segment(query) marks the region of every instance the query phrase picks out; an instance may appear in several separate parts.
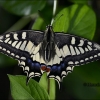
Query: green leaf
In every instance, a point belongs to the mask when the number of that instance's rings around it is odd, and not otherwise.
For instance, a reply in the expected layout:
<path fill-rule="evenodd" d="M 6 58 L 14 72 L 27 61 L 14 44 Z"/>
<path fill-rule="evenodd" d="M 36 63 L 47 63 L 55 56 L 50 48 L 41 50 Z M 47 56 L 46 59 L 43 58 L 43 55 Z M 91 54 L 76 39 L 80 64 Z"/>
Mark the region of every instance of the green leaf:
<path fill-rule="evenodd" d="M 54 31 L 57 32 L 63 32 L 76 35 L 79 36 L 89 39 L 92 39 L 94 35 L 96 27 L 96 18 L 95 14 L 92 10 L 92 9 L 85 5 L 81 5 L 75 4 L 67 8 L 65 8 L 61 11 L 60 12 L 55 18 L 55 20 L 53 24 Z"/>
<path fill-rule="evenodd" d="M 47 91 L 48 91 L 50 99 L 51 100 L 55 100 L 55 96 L 56 92 L 54 91 L 56 91 L 55 80 L 53 79 L 48 79 L 47 77 L 47 73 L 44 73 L 41 78 L 39 82 L 40 86 L 41 86 Z"/>
<path fill-rule="evenodd" d="M 88 4 L 89 0 L 70 0 L 71 2 L 81 4 Z"/>
<path fill-rule="evenodd" d="M 58 13 L 54 20 L 53 27 L 54 32 L 65 32 L 66 33 L 68 29 L 70 21 L 69 16 L 69 10 L 70 9 L 66 8 L 64 9 Z"/>
<path fill-rule="evenodd" d="M 48 90 L 48 84 L 47 73 L 43 73 L 43 75 L 41 77 L 39 82 L 40 86 L 42 86 L 47 92 Z"/>
<path fill-rule="evenodd" d="M 27 0 L 9 0 L 11 1 L 7 0 L 1 0 L 0 3 L 1 6 L 8 11 L 14 14 L 19 15 L 29 15 L 35 13 L 39 10 L 42 10 L 44 7 L 46 3 L 46 0 L 37 0 L 39 1 L 35 0 L 30 1 L 32 0 L 27 1 L 29 0 L 25 1 Z"/>
<path fill-rule="evenodd" d="M 11 94 L 13 98 L 13 99 L 18 100 L 22 99 L 23 100 L 49 100 L 49 97 L 47 93 L 37 82 L 32 79 L 31 78 L 27 86 L 26 85 L 26 77 L 24 76 L 16 76 L 8 75 L 10 80 Z"/>
<path fill-rule="evenodd" d="M 46 24 L 45 24 L 43 19 L 40 17 L 38 17 L 33 25 L 32 24 L 32 29 L 37 30 L 43 30 L 43 32 L 46 28 Z"/>

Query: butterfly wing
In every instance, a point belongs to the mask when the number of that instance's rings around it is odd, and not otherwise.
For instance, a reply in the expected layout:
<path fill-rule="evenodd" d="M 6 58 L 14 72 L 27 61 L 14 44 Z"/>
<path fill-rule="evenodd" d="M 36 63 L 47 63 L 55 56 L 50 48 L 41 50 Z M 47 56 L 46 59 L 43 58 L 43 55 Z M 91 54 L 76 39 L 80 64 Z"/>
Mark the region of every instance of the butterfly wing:
<path fill-rule="evenodd" d="M 19 62 L 19 64 L 27 74 L 27 83 L 31 77 L 40 76 L 44 73 L 41 71 L 45 71 L 48 73 L 48 77 L 56 79 L 58 82 L 58 83 L 62 81 L 63 77 L 64 77 L 69 73 L 67 72 L 72 72 L 74 66 L 78 66 L 81 65 L 100 59 L 100 46 L 97 44 L 90 41 L 86 39 L 82 38 L 72 35 L 60 33 L 55 33 L 54 42 L 55 40 L 55 51 L 51 51 L 55 53 L 55 54 L 52 59 L 48 62 L 45 62 L 39 51 L 40 50 L 44 35 L 44 32 L 38 31 L 29 30 L 27 31 L 20 31 L 5 33 L 5 34 L 0 36 L 0 52 L 1 52 L 9 56 L 18 60 Z M 47 65 L 47 69 L 46 67 Z"/>
<path fill-rule="evenodd" d="M 55 47 L 56 55 L 54 56 L 57 56 L 56 59 L 52 59 L 57 61 L 56 63 L 52 65 L 51 70 L 51 71 L 48 75 L 49 78 L 54 78 L 59 82 L 61 82 L 63 78 L 64 77 L 69 73 L 67 72 L 72 72 L 74 66 L 77 66 L 85 64 L 96 60 L 100 59 L 100 47 L 99 45 L 88 40 L 83 38 L 81 38 L 77 36 L 67 34 L 59 33 L 55 33 L 55 43 L 56 43 Z"/>
<path fill-rule="evenodd" d="M 38 62 L 35 62 L 35 55 L 40 54 L 38 53 L 41 45 L 41 40 L 42 42 L 44 33 L 40 31 L 26 30 L 27 31 L 23 31 L 9 32 L 2 35 L 0 35 L 0 52 L 1 52 L 13 58 L 18 60 L 19 62 L 19 66 L 23 67 L 24 72 L 26 72 L 29 80 L 30 77 L 38 76 L 41 76 L 40 65 Z"/>

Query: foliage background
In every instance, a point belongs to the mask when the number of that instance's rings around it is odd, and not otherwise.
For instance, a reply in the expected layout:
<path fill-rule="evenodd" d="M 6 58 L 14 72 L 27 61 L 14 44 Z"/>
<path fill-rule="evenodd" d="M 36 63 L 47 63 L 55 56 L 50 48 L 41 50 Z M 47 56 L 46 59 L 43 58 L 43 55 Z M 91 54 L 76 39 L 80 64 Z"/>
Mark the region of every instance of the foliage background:
<path fill-rule="evenodd" d="M 52 17 L 52 8 L 53 2 L 52 0 L 48 0 L 45 6 L 45 0 L 42 1 L 38 7 L 33 4 L 31 3 L 33 2 L 27 3 L 25 2 L 28 2 L 24 0 L 25 4 L 21 5 L 22 4 L 20 3 L 24 1 L 22 0 L 18 3 L 17 4 L 10 7 L 9 8 L 10 2 L 10 1 L 3 5 L 3 1 L 0 1 L 0 34 L 1 34 L 7 31 L 21 30 L 31 29 L 31 27 L 34 27 L 35 30 L 37 25 L 38 27 L 38 22 L 40 23 L 41 21 L 41 25 L 43 23 L 42 28 L 40 24 L 40 29 L 43 30 L 45 30 L 45 26 L 51 21 Z M 85 83 L 100 83 L 100 61 L 97 61 L 83 66 L 79 66 L 74 68 L 74 71 L 65 78 L 64 79 L 62 84 L 62 88 L 59 92 L 58 87 L 58 85 L 57 84 L 56 97 L 57 100 L 60 99 L 100 99 L 100 86 L 98 87 L 89 87 L 82 85 Z M 7 74 L 17 75 L 21 75 L 24 74 L 21 67 L 17 67 L 17 61 L 14 60 L 2 54 L 0 54 L 0 99 L 12 99 L 10 91 L 10 83 Z M 57 13 L 62 9 L 76 3 L 82 6 L 84 4 L 89 5 L 90 8 L 93 9 L 96 15 L 97 20 L 96 27 L 96 31 L 93 40 L 94 41 L 100 44 L 100 21 L 100 1 L 98 0 L 90 0 L 92 1 L 86 0 L 59 0 L 58 4 Z M 39 11 L 37 9 L 41 10 L 40 11 L 40 16 L 44 19 L 46 23 L 44 23 L 40 20 L 36 20 L 37 22 L 34 26 L 33 24 L 37 15 L 35 14 Z M 32 11 L 30 11 L 30 13 L 24 13 L 29 11 L 26 10 L 30 8 L 33 7 Z M 30 15 L 27 17 L 23 17 L 27 15 Z M 15 8 L 16 5 L 19 9 Z M 19 10 L 22 9 L 25 8 L 24 10 Z M 13 6 L 13 10 L 11 9 Z M 80 32 L 79 36 L 81 34 Z M 38 80 L 37 77 L 36 80 Z M 26 6 L 29 5 L 31 6 Z M 3 0 L 5 1 L 7 0 Z M 36 0 L 32 0 L 34 1 Z M 32 6 L 34 5 L 34 7 Z M 31 15 L 29 14 L 31 13 Z M 85 37 L 84 35 L 83 37 Z"/>

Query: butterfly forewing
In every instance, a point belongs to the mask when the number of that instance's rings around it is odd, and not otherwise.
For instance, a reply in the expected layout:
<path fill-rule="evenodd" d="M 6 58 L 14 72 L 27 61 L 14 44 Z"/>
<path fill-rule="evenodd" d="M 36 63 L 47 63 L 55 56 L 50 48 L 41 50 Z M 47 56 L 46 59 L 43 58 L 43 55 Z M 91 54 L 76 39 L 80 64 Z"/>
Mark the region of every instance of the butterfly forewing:
<path fill-rule="evenodd" d="M 57 45 L 59 49 L 60 50 L 64 53 L 61 53 L 62 55 L 63 60 L 69 65 L 74 65 L 72 66 L 79 65 L 86 64 L 86 63 L 99 59 L 100 55 L 99 57 L 100 51 L 100 46 L 97 44 L 90 41 L 86 39 L 71 35 L 67 34 L 64 34 L 56 33 L 55 37 L 56 39 Z"/>

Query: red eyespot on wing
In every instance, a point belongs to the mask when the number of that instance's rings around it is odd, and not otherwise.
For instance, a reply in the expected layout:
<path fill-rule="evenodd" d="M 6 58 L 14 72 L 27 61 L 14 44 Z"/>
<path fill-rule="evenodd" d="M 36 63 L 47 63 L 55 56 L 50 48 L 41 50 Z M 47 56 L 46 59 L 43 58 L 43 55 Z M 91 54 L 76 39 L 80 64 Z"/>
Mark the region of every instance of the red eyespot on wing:
<path fill-rule="evenodd" d="M 47 68 L 45 65 L 41 65 L 41 70 L 46 71 L 46 67 Z"/>
<path fill-rule="evenodd" d="M 50 68 L 48 66 L 46 69 L 46 72 L 50 72 Z"/>

